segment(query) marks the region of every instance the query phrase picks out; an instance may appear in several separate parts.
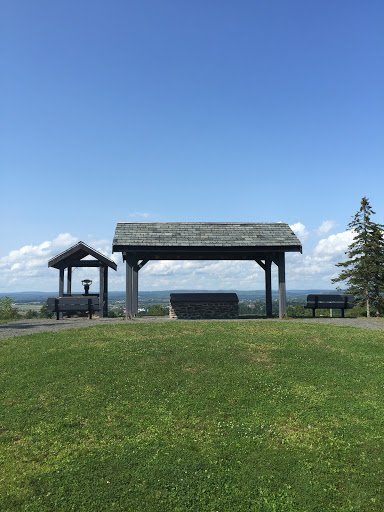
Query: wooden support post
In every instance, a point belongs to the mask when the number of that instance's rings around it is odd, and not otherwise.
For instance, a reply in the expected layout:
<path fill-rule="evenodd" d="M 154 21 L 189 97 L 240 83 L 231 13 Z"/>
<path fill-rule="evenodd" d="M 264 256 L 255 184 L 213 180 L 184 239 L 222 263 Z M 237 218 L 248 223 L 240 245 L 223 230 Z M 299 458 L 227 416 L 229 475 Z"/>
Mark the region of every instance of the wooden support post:
<path fill-rule="evenodd" d="M 63 297 L 64 293 L 64 267 L 61 267 L 59 273 L 60 271 L 59 278 L 59 297 Z M 57 319 L 62 319 L 63 317 L 63 313 L 59 312 L 58 315 Z"/>
<path fill-rule="evenodd" d="M 64 294 L 64 268 L 60 268 L 59 281 L 59 297 L 62 297 Z"/>
<path fill-rule="evenodd" d="M 133 267 L 133 289 L 132 293 L 133 309 L 133 315 L 137 317 L 138 311 L 138 270 L 139 272 L 138 266 L 138 262 L 135 262 L 134 266 Z"/>
<path fill-rule="evenodd" d="M 108 317 L 108 266 L 105 266 L 104 269 L 104 316 L 107 317 Z"/>
<path fill-rule="evenodd" d="M 286 318 L 286 293 L 285 270 L 285 253 L 281 252 L 278 256 L 278 271 L 279 293 L 279 318 Z"/>
<path fill-rule="evenodd" d="M 105 285 L 104 284 L 104 278 L 105 276 L 104 271 L 104 267 L 100 265 L 99 270 L 99 282 L 100 280 L 99 287 L 99 318 L 103 318 L 105 309 L 104 308 L 104 302 L 105 298 L 104 289 Z"/>
<path fill-rule="evenodd" d="M 71 291 L 72 277 L 72 267 L 68 267 L 67 272 L 67 294 L 70 295 L 71 295 Z"/>
<path fill-rule="evenodd" d="M 133 269 L 134 261 L 126 258 L 126 319 L 133 319 Z"/>
<path fill-rule="evenodd" d="M 271 273 L 272 259 L 270 258 L 266 258 L 265 261 L 265 277 L 266 299 L 266 315 L 269 317 L 273 316 L 272 315 L 272 288 Z"/>
<path fill-rule="evenodd" d="M 271 276 L 271 272 L 272 258 L 268 257 L 270 258 L 265 258 L 264 262 L 260 259 L 255 260 L 265 272 L 265 280 L 266 300 L 266 316 L 272 316 L 272 295 Z"/>

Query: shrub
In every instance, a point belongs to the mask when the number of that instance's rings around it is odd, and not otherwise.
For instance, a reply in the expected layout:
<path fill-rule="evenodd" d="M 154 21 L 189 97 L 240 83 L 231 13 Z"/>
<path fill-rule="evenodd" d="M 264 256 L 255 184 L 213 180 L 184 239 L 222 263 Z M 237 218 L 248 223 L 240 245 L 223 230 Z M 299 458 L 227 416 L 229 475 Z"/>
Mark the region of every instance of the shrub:
<path fill-rule="evenodd" d="M 29 319 L 38 318 L 39 314 L 37 311 L 33 310 L 28 310 L 25 316 L 25 318 Z"/>
<path fill-rule="evenodd" d="M 160 304 L 153 304 L 155 305 L 151 305 L 147 312 L 147 315 L 150 316 L 165 316 L 167 313 L 166 309 Z"/>
<path fill-rule="evenodd" d="M 50 312 L 47 307 L 47 303 L 45 303 L 41 308 L 39 313 L 39 317 L 42 318 L 49 319 L 47 318 L 52 318 L 53 314 L 53 313 Z"/>
<path fill-rule="evenodd" d="M 3 320 L 11 320 L 15 319 L 19 317 L 19 315 L 18 311 L 16 307 L 14 307 L 14 299 L 12 299 L 7 296 L 4 298 L 0 298 L 0 319 Z"/>

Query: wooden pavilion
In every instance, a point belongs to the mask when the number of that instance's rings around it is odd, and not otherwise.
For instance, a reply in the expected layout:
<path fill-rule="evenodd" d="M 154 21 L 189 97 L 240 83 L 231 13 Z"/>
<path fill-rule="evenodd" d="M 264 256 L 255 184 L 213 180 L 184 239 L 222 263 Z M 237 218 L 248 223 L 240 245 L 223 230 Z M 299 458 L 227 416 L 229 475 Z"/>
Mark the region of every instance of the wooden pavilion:
<path fill-rule="evenodd" d="M 108 267 L 116 271 L 117 267 L 116 263 L 88 245 L 81 241 L 48 261 L 48 267 L 58 268 L 60 272 L 59 277 L 59 298 L 75 297 L 72 293 L 72 268 L 77 267 L 99 267 L 99 274 L 100 278 L 99 294 L 89 294 L 91 298 L 93 296 L 98 298 L 99 317 L 108 316 Z M 67 270 L 67 289 L 64 294 L 65 270 Z M 84 259 L 90 255 L 93 259 Z"/>
<path fill-rule="evenodd" d="M 265 272 L 266 304 L 266 312 L 269 317 L 272 313 L 272 297 L 271 272 L 272 262 L 278 266 L 279 298 L 279 318 L 286 317 L 285 252 L 302 252 L 302 245 L 287 223 L 280 223 L 126 223 L 117 223 L 113 244 L 113 252 L 121 252 L 126 265 L 126 318 L 132 319 L 138 313 L 138 272 L 149 260 L 255 260 Z"/>

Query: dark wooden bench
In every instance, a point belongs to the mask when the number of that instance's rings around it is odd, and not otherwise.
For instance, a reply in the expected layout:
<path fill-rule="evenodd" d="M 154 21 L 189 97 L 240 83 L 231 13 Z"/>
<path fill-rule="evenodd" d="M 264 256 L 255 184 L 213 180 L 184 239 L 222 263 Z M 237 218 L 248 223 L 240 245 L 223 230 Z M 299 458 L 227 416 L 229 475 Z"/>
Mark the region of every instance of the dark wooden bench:
<path fill-rule="evenodd" d="M 331 294 L 333 295 L 323 294 L 309 294 L 307 297 L 307 302 L 304 307 L 308 309 L 312 309 L 313 318 L 315 315 L 315 309 L 341 309 L 341 316 L 344 317 L 344 311 L 347 309 L 352 309 L 354 306 L 354 295 Z"/>
<path fill-rule="evenodd" d="M 79 312 L 89 312 L 89 318 L 92 319 L 92 314 L 100 309 L 99 295 L 72 295 L 74 296 L 69 296 L 53 298 L 47 298 L 47 307 L 48 311 L 56 313 L 57 320 L 59 320 L 61 313 L 69 314 Z"/>

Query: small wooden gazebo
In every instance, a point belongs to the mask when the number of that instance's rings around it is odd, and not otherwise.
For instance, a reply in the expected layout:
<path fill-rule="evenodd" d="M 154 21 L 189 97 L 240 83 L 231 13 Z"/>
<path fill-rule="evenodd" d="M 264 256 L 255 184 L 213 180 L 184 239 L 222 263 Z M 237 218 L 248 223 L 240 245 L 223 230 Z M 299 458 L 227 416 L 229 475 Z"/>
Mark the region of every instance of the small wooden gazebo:
<path fill-rule="evenodd" d="M 126 318 L 133 318 L 138 312 L 138 271 L 150 260 L 252 260 L 258 263 L 265 272 L 266 302 L 266 313 L 269 317 L 272 313 L 271 267 L 273 262 L 278 268 L 279 298 L 279 317 L 286 317 L 285 252 L 302 252 L 302 244 L 287 223 L 201 223 L 197 222 L 165 223 L 123 223 L 117 223 L 112 252 L 121 252 L 126 265 Z"/>
<path fill-rule="evenodd" d="M 48 267 L 58 268 L 60 272 L 59 277 L 59 298 L 73 297 L 72 290 L 72 268 L 77 267 L 99 267 L 100 283 L 99 294 L 90 294 L 90 296 L 95 296 L 99 298 L 98 304 L 99 312 L 99 316 L 103 317 L 108 315 L 108 267 L 116 271 L 117 267 L 116 263 L 88 245 L 81 241 L 75 245 L 58 255 L 48 261 Z M 67 270 L 67 286 L 66 293 L 64 293 L 65 270 Z M 94 259 L 83 259 L 91 255 Z"/>

